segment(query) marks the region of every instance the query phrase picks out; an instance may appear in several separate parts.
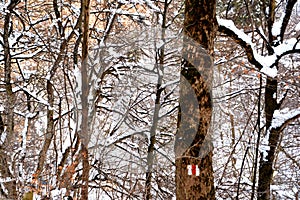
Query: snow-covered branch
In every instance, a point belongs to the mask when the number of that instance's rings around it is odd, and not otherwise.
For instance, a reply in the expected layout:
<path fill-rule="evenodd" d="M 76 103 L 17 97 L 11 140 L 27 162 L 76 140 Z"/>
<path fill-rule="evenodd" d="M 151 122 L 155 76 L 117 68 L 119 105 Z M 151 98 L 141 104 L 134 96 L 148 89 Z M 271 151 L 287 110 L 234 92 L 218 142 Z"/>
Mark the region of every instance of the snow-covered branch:
<path fill-rule="evenodd" d="M 149 132 L 148 130 L 131 130 L 133 131 L 128 131 L 118 136 L 111 136 L 108 138 L 107 139 L 105 145 L 106 146 L 108 147 L 109 146 L 117 143 L 121 141 L 134 135 L 143 135 L 147 136 L 148 139 L 148 141 L 150 137 Z"/>
<path fill-rule="evenodd" d="M 274 52 L 272 55 L 262 56 L 258 54 L 254 43 L 252 43 L 251 38 L 241 30 L 236 27 L 232 20 L 227 20 L 219 18 L 218 19 L 219 26 L 218 30 L 223 33 L 230 37 L 245 50 L 248 59 L 250 63 L 256 66 L 260 71 L 268 76 L 273 78 L 277 76 L 277 70 L 275 66 L 283 56 L 294 53 L 300 53 L 300 41 L 295 38 L 288 39 L 283 41 L 282 43 L 277 46 L 271 46 Z"/>
<path fill-rule="evenodd" d="M 263 68 L 262 64 L 255 58 L 255 55 L 257 55 L 257 51 L 256 53 L 254 49 L 254 44 L 252 43 L 251 38 L 247 35 L 241 30 L 237 28 L 234 24 L 232 20 L 227 20 L 219 18 L 217 18 L 219 26 L 218 29 L 220 32 L 225 34 L 233 39 L 240 45 L 245 49 L 249 62 L 254 65 L 261 69 Z"/>
<path fill-rule="evenodd" d="M 292 121 L 300 117 L 300 108 L 296 108 L 298 109 L 288 110 L 290 109 L 276 110 L 274 113 L 272 121 L 271 129 L 274 129 L 281 130 Z"/>

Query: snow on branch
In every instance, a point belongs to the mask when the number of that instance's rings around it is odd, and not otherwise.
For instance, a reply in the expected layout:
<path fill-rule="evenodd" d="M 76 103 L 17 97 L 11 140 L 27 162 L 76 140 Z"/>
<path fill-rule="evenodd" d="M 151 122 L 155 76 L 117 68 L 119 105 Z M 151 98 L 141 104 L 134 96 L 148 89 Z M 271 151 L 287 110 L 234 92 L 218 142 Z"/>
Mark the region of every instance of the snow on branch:
<path fill-rule="evenodd" d="M 296 119 L 300 117 L 300 108 L 295 109 L 291 110 L 290 111 L 287 107 L 286 109 L 279 110 L 275 110 L 273 117 L 272 122 L 270 129 L 276 129 L 281 130 L 291 121 Z"/>
<path fill-rule="evenodd" d="M 146 18 L 146 15 L 138 12 L 133 12 L 124 10 L 120 8 L 116 9 L 107 9 L 101 10 L 101 12 L 109 13 L 113 13 L 121 15 L 132 16 L 136 16 L 141 18 L 142 19 Z M 94 11 L 94 13 L 98 13 L 99 11 Z"/>
<path fill-rule="evenodd" d="M 271 67 L 276 61 L 276 56 L 268 56 L 264 58 L 264 57 L 259 55 L 255 49 L 255 45 L 252 43 L 251 38 L 242 31 L 235 26 L 232 20 L 228 20 L 217 18 L 219 25 L 219 31 L 227 35 L 232 38 L 240 45 L 244 48 L 248 58 L 249 62 L 257 67 L 261 70 L 261 72 L 271 77 L 276 77 L 277 75 L 277 69 L 275 68 L 271 68 Z"/>
<path fill-rule="evenodd" d="M 143 135 L 147 136 L 149 142 L 150 138 L 150 135 L 148 130 L 134 130 L 132 131 L 128 131 L 118 136 L 111 136 L 108 138 L 107 139 L 105 143 L 105 146 L 109 146 L 121 141 L 134 135 Z"/>
<path fill-rule="evenodd" d="M 250 63 L 254 65 L 263 73 L 270 77 L 276 78 L 277 74 L 277 70 L 274 65 L 284 56 L 288 54 L 295 53 L 300 53 L 300 41 L 295 38 L 293 38 L 286 40 L 279 45 L 275 47 L 271 47 L 274 53 L 272 55 L 262 56 L 258 54 L 255 48 L 256 45 L 252 42 L 250 37 L 241 30 L 237 28 L 232 20 L 228 20 L 219 18 L 217 18 L 219 25 L 218 30 L 223 33 L 235 40 L 235 42 L 241 46 L 245 51 L 248 59 Z"/>
<path fill-rule="evenodd" d="M 47 106 L 50 106 L 47 100 L 46 100 L 39 96 L 38 95 L 36 92 L 32 92 L 25 87 L 19 86 L 15 86 L 17 87 L 13 88 L 13 93 L 20 91 L 24 91 L 25 92 L 36 100 L 40 103 Z"/>
<path fill-rule="evenodd" d="M 174 84 L 178 84 L 180 80 L 179 79 L 175 79 L 175 80 L 170 81 L 161 85 L 160 88 L 160 89 L 164 89 L 169 86 Z"/>

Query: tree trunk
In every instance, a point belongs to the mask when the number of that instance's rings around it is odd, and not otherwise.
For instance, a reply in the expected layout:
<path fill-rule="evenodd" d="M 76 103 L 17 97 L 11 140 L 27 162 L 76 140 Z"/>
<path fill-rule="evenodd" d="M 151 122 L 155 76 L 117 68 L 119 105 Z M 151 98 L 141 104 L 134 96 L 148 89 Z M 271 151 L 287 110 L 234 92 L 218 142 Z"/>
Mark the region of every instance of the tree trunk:
<path fill-rule="evenodd" d="M 273 164 L 278 141 L 280 132 L 277 131 L 270 134 L 268 147 L 269 145 L 270 149 L 267 153 L 267 156 L 264 156 L 262 152 L 261 154 L 259 169 L 259 174 L 257 194 L 258 194 L 258 200 L 270 200 L 270 186 L 272 181 L 273 171 Z M 277 80 L 267 77 L 266 85 L 265 90 L 265 104 L 266 132 L 267 135 L 271 126 L 273 116 L 276 109 L 278 109 L 277 98 L 277 84 L 278 86 Z M 271 0 L 269 3 L 269 14 L 267 22 L 268 29 L 269 35 L 269 42 L 271 45 L 276 38 L 272 33 L 272 29 L 274 25 L 275 18 L 276 0 Z M 274 53 L 272 49 L 268 49 L 268 53 L 271 55 Z M 277 67 L 277 65 L 273 67 Z"/>
<path fill-rule="evenodd" d="M 277 102 L 277 80 L 268 77 L 267 79 L 265 91 L 265 105 L 266 127 L 266 134 L 269 134 L 269 141 L 268 145 L 271 149 L 267 151 L 267 156 L 261 155 L 259 170 L 258 191 L 257 189 L 258 195 L 258 200 L 266 200 L 270 199 L 270 186 L 272 181 L 273 173 L 273 167 L 275 156 L 277 146 L 279 141 L 280 135 L 280 131 L 272 129 L 270 131 L 273 116 L 275 111 L 279 106 Z"/>
<path fill-rule="evenodd" d="M 47 85 L 46 83 L 47 90 L 47 94 L 49 106 L 47 109 L 47 126 L 46 133 L 43 146 L 42 149 L 39 154 L 39 158 L 37 167 L 34 178 L 38 179 L 43 170 L 45 162 L 47 157 L 47 153 L 49 149 L 51 143 L 54 136 L 54 113 L 53 109 L 54 103 L 54 89 L 52 84 L 50 80 L 47 80 Z"/>
<path fill-rule="evenodd" d="M 90 132 L 91 128 L 89 126 L 89 107 L 88 103 L 89 89 L 90 91 L 88 80 L 88 47 L 89 25 L 89 15 L 90 9 L 89 11 L 90 1 L 88 0 L 83 0 L 82 3 L 83 22 L 83 26 L 82 30 L 83 32 L 82 55 L 82 63 L 81 67 L 82 87 L 81 96 L 82 110 L 81 133 L 81 154 L 83 170 L 82 173 L 82 180 L 81 195 L 80 200 L 88 200 L 89 176 L 89 168 L 90 168 L 88 152 L 88 145 L 90 137 Z"/>
<path fill-rule="evenodd" d="M 147 168 L 145 186 L 145 198 L 146 200 L 153 199 L 152 195 L 151 194 L 151 190 L 152 186 L 151 185 L 153 174 L 153 167 L 155 155 L 155 147 L 154 147 L 156 143 L 156 135 L 159 119 L 159 114 L 161 103 L 160 101 L 163 90 L 161 87 L 163 78 L 163 73 L 159 73 L 164 71 L 165 49 L 166 48 L 162 47 L 161 46 L 160 51 L 156 52 L 157 58 L 158 63 L 154 63 L 157 68 L 158 73 L 157 74 L 158 75 L 155 101 L 154 114 L 153 112 L 152 125 L 150 131 L 150 143 L 148 147 L 147 156 Z M 162 27 L 162 29 L 160 34 L 163 41 L 165 42 L 166 21 L 168 5 L 167 0 L 165 0 L 164 3 L 164 12 L 161 29 Z"/>
<path fill-rule="evenodd" d="M 212 161 L 212 143 L 210 139 L 209 133 L 212 111 L 211 86 L 213 66 L 213 62 L 211 58 L 213 55 L 215 34 L 217 29 L 217 25 L 215 13 L 216 11 L 216 0 L 187 0 L 185 3 L 185 19 L 184 23 L 185 33 L 183 52 L 184 63 L 181 71 L 180 92 L 180 108 L 178 118 L 178 130 L 176 136 L 175 146 L 176 164 L 176 197 L 178 200 L 195 199 L 215 199 L 215 194 Z M 188 175 L 188 167 L 190 171 L 193 175 Z M 194 104 L 192 99 L 196 99 Z"/>
<path fill-rule="evenodd" d="M 2 36 L 3 38 L 4 60 L 4 76 L 5 90 L 6 100 L 5 104 L 6 110 L 6 117 L 4 118 L 4 122 L 2 120 L 2 125 L 0 135 L 0 139 L 4 131 L 4 124 L 6 125 L 6 136 L 4 140 L 0 146 L 0 174 L 1 178 L 12 179 L 8 181 L 3 183 L 2 183 L 7 191 L 4 195 L 7 199 L 18 199 L 17 192 L 16 181 L 12 172 L 9 166 L 13 165 L 12 164 L 11 157 L 11 153 L 13 149 L 12 145 L 13 145 L 15 140 L 14 129 L 14 117 L 15 95 L 12 89 L 12 77 L 11 79 L 12 71 L 12 66 L 11 59 L 9 38 L 13 28 L 11 22 L 12 11 L 19 2 L 14 0 L 9 3 L 7 8 L 8 10 L 5 15 L 4 20 L 3 32 Z M 3 191 L 1 188 L 0 195 Z"/>

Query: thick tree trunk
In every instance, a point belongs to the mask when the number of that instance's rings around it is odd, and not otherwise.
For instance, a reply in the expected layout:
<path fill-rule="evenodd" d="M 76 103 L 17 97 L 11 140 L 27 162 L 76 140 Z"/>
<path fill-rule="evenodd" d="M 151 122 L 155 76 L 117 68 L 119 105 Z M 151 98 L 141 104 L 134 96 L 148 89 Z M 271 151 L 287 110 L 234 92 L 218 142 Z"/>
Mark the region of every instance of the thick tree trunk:
<path fill-rule="evenodd" d="M 180 109 L 178 119 L 178 130 L 176 136 L 175 148 L 176 162 L 176 196 L 178 200 L 195 199 L 215 199 L 215 194 L 212 161 L 212 142 L 210 141 L 209 130 L 212 112 L 211 87 L 213 64 L 211 57 L 213 54 L 215 33 L 217 29 L 217 25 L 215 13 L 216 11 L 216 0 L 187 0 L 185 4 L 185 18 L 184 25 L 186 37 L 184 40 L 184 47 L 183 51 L 184 63 L 181 73 L 180 90 Z M 193 175 L 188 175 L 188 166 L 190 171 Z M 192 99 L 196 99 L 194 104 Z"/>

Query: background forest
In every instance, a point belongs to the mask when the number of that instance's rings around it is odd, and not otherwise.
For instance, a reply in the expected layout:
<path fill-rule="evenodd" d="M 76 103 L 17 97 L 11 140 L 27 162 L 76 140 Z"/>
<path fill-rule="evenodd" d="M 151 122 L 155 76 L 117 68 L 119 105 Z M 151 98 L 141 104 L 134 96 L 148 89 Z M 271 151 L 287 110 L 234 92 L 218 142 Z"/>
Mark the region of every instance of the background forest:
<path fill-rule="evenodd" d="M 183 43 L 185 1 L 164 0 L 13 0 L 0 0 L 0 199 L 62 199 L 66 198 L 81 199 L 176 199 L 175 162 L 174 146 L 177 132 Z M 213 112 L 211 132 L 214 149 L 213 154 L 214 183 L 216 199 L 298 199 L 300 195 L 300 56 L 300 0 L 218 0 L 215 5 L 218 24 L 215 38 L 213 59 L 214 67 L 212 90 Z"/>

